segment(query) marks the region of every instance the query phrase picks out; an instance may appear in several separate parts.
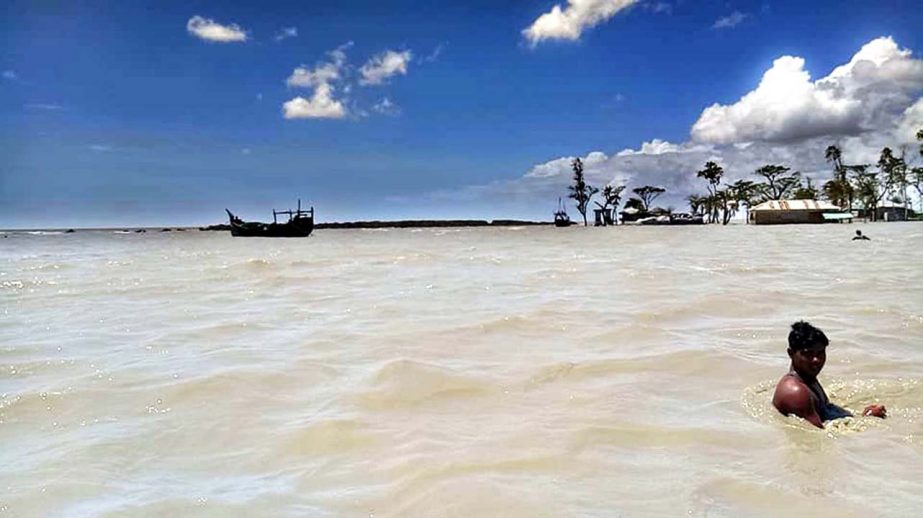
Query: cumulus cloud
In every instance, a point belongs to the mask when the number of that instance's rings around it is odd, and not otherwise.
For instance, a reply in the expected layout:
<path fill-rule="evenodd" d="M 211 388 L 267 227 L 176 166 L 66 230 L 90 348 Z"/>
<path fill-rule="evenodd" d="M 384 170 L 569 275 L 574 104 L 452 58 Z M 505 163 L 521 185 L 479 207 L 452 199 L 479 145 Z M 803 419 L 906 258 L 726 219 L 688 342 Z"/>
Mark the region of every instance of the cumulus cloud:
<path fill-rule="evenodd" d="M 288 38 L 293 38 L 298 36 L 298 32 L 296 27 L 286 27 L 277 32 L 274 37 L 274 40 L 278 42 Z"/>
<path fill-rule="evenodd" d="M 297 67 L 287 79 L 286 83 L 289 87 L 314 88 L 313 95 L 309 98 L 299 96 L 288 101 L 283 104 L 283 116 L 287 119 L 310 118 L 343 118 L 348 114 L 344 102 L 335 98 L 335 87 L 333 83 L 340 80 L 346 67 L 346 50 L 353 45 L 351 41 L 328 53 L 328 60 L 316 64 L 314 68 L 310 68 L 304 65 Z"/>
<path fill-rule="evenodd" d="M 900 49 L 891 38 L 879 38 L 868 43 L 847 62 L 819 81 L 811 82 L 801 58 L 787 57 L 778 59 L 758 87 L 732 105 L 707 108 L 693 127 L 691 141 L 681 142 L 653 139 L 638 146 L 611 153 L 592 151 L 582 157 L 587 183 L 601 187 L 609 183 L 628 185 L 629 190 L 644 185 L 655 185 L 668 189 L 657 203 L 688 211 L 686 199 L 690 193 L 705 193 L 705 183 L 695 175 L 707 161 L 715 161 L 725 168 L 724 184 L 741 179 L 757 180 L 752 174 L 758 167 L 769 163 L 786 165 L 821 184 L 831 177 L 831 167 L 824 157 L 826 146 L 836 143 L 842 148 L 844 162 L 850 164 L 875 163 L 883 147 L 899 148 L 905 144 L 915 150 L 915 134 L 923 125 L 923 73 L 920 60 L 913 59 L 909 51 Z M 486 201 L 534 206 L 551 202 L 565 193 L 571 181 L 573 155 L 551 159 L 533 166 L 519 178 L 431 194 L 433 198 Z"/>
<path fill-rule="evenodd" d="M 223 25 L 211 19 L 207 19 L 201 16 L 196 15 L 189 19 L 187 23 L 187 31 L 191 34 L 205 41 L 225 43 L 236 42 L 245 42 L 248 38 L 246 31 L 236 24 Z"/>
<path fill-rule="evenodd" d="M 712 26 L 713 29 L 732 28 L 738 25 L 748 18 L 750 14 L 742 13 L 739 11 L 733 11 L 730 15 L 717 19 Z"/>
<path fill-rule="evenodd" d="M 360 68 L 361 79 L 359 84 L 366 85 L 379 85 L 383 83 L 392 76 L 399 75 L 406 75 L 408 65 L 413 56 L 410 50 L 399 52 L 387 50 L 372 58 Z"/>
<path fill-rule="evenodd" d="M 826 77 L 812 82 L 803 58 L 790 56 L 779 57 L 764 75 L 758 87 L 731 105 L 715 104 L 705 109 L 692 128 L 693 139 L 700 142 L 727 143 L 756 140 L 783 142 L 801 140 L 824 135 L 853 135 L 877 129 L 895 119 L 923 88 L 923 60 L 914 59 L 909 50 L 899 48 L 891 37 L 874 39 L 862 47 L 847 64 L 838 67 Z"/>
<path fill-rule="evenodd" d="M 541 15 L 527 28 L 522 31 L 523 35 L 529 42 L 533 46 L 544 40 L 577 40 L 585 29 L 595 26 L 611 18 L 621 11 L 636 4 L 639 0 L 568 0 L 566 6 L 562 9 L 560 5 L 554 5 L 550 11 Z"/>
<path fill-rule="evenodd" d="M 285 119 L 314 118 L 327 118 L 338 119 L 346 116 L 346 110 L 342 102 L 333 98 L 333 87 L 327 84 L 321 84 L 316 87 L 313 96 L 309 99 L 299 96 L 284 103 L 283 106 L 283 114 Z"/>

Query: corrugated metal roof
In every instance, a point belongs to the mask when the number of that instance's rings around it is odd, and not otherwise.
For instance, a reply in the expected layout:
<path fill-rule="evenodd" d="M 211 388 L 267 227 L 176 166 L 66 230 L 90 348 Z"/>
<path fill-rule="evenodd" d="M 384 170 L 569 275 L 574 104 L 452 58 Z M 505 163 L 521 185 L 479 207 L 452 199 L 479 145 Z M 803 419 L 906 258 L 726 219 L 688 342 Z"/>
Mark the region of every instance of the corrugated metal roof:
<path fill-rule="evenodd" d="M 840 208 L 826 201 L 810 200 L 772 200 L 760 204 L 750 209 L 750 211 L 785 211 L 790 210 L 795 211 L 799 210 L 822 211 L 841 211 Z"/>

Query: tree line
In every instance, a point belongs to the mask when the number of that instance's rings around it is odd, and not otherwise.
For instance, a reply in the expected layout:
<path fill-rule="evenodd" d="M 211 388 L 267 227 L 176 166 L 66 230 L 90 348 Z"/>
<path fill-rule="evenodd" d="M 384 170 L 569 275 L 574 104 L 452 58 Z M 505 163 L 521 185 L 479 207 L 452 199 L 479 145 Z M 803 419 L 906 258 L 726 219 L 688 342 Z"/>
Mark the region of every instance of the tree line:
<path fill-rule="evenodd" d="M 770 200 L 814 200 L 822 197 L 845 210 L 852 211 L 854 204 L 860 204 L 874 221 L 880 203 L 887 197 L 895 203 L 903 203 L 907 215 L 910 188 L 914 188 L 923 203 L 923 167 L 910 167 L 906 148 L 902 147 L 898 156 L 890 147 L 883 147 L 877 164 L 844 164 L 842 151 L 838 145 L 829 145 L 825 151 L 825 159 L 833 168 L 833 176 L 818 189 L 811 179 L 784 165 L 767 164 L 756 169 L 753 173 L 759 180 L 739 180 L 723 186 L 724 169 L 714 161 L 708 161 L 696 174 L 697 178 L 705 180 L 707 193 L 688 195 L 687 201 L 693 215 L 701 215 L 710 223 L 728 224 L 743 203 L 750 207 Z M 594 196 L 601 191 L 586 182 L 581 159 L 577 158 L 572 161 L 573 182 L 569 187 L 568 197 L 573 199 L 586 227 L 587 221 L 586 213 Z M 624 207 L 648 213 L 654 210 L 653 202 L 666 191 L 663 187 L 645 185 L 632 189 L 635 196 L 626 200 Z M 602 189 L 602 203 L 595 201 L 595 205 L 604 211 L 617 211 L 626 186 L 609 184 Z M 916 139 L 920 142 L 918 152 L 923 157 L 923 127 L 916 134 Z M 673 209 L 660 209 L 668 214 Z"/>

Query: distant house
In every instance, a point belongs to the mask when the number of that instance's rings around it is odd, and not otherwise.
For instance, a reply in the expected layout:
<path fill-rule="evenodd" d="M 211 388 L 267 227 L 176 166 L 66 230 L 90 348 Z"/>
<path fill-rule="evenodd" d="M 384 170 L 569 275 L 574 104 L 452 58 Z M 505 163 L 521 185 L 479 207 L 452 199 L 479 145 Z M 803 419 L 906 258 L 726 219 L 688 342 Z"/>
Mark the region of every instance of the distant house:
<path fill-rule="evenodd" d="M 917 213 L 908 207 L 905 214 L 905 208 L 902 203 L 898 203 L 888 200 L 882 200 L 878 205 L 876 209 L 875 221 L 905 221 L 907 217 L 914 218 Z M 869 210 L 862 208 L 856 210 L 858 217 L 870 219 L 871 214 Z"/>
<path fill-rule="evenodd" d="M 851 221 L 853 215 L 826 201 L 808 200 L 771 200 L 750 208 L 748 218 L 750 224 L 788 224 L 811 223 L 823 223 Z"/>

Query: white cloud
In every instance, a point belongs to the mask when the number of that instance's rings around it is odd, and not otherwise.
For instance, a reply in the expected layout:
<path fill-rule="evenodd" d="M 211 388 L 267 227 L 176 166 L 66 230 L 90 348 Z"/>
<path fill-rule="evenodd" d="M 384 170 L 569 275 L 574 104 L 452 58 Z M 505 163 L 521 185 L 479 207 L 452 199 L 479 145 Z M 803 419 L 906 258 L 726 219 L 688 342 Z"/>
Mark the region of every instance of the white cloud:
<path fill-rule="evenodd" d="M 556 5 L 548 12 L 543 14 L 536 19 L 531 26 L 522 31 L 523 36 L 534 46 L 543 40 L 560 39 L 573 41 L 578 39 L 584 30 L 597 25 L 611 18 L 619 12 L 637 3 L 639 0 L 568 0 L 566 7 L 562 9 L 560 5 Z"/>
<path fill-rule="evenodd" d="M 18 77 L 16 73 L 12 70 L 6 70 L 2 72 L 2 75 L 3 79 L 11 80 L 15 80 L 19 78 Z"/>
<path fill-rule="evenodd" d="M 738 12 L 740 11 L 734 11 L 729 15 L 718 19 L 712 26 L 713 29 L 732 28 L 740 24 L 750 16 L 749 14 Z"/>
<path fill-rule="evenodd" d="M 346 117 L 347 111 L 344 102 L 335 98 L 335 88 L 332 83 L 340 80 L 346 67 L 346 50 L 353 45 L 349 42 L 328 53 L 329 61 L 317 63 L 313 69 L 303 65 L 296 68 L 286 82 L 289 87 L 315 88 L 310 100 L 300 96 L 283 103 L 283 114 L 286 119 L 307 118 L 332 118 L 336 119 Z"/>
<path fill-rule="evenodd" d="M 23 105 L 26 109 L 35 109 L 52 111 L 61 110 L 63 109 L 63 106 L 57 104 L 37 103 L 31 103 Z"/>
<path fill-rule="evenodd" d="M 90 145 L 89 147 L 92 151 L 99 152 L 108 152 L 113 150 L 112 146 L 106 145 Z"/>
<path fill-rule="evenodd" d="M 377 103 L 372 107 L 372 110 L 378 113 L 385 115 L 392 116 L 396 116 L 400 115 L 401 111 L 400 107 L 397 105 L 387 97 L 383 98 Z"/>
<path fill-rule="evenodd" d="M 443 52 L 445 47 L 445 43 L 439 43 L 429 55 L 422 59 L 423 62 L 433 62 L 437 60 Z"/>
<path fill-rule="evenodd" d="M 655 13 L 663 13 L 668 15 L 672 15 L 673 11 L 673 5 L 666 2 L 649 2 L 644 4 L 645 9 Z"/>
<path fill-rule="evenodd" d="M 191 34 L 205 41 L 226 43 L 233 42 L 245 42 L 248 38 L 246 31 L 236 24 L 223 25 L 211 19 L 207 19 L 197 15 L 189 19 L 187 23 L 187 31 Z"/>
<path fill-rule="evenodd" d="M 286 27 L 278 31 L 274 37 L 274 40 L 278 42 L 288 38 L 293 38 L 298 36 L 297 27 Z"/>
<path fill-rule="evenodd" d="M 241 150 L 241 154 L 246 155 L 250 155 L 252 152 L 253 151 L 249 148 L 242 148 Z"/>
<path fill-rule="evenodd" d="M 313 69 L 303 65 L 296 68 L 286 82 L 289 87 L 315 87 L 322 84 L 328 84 L 334 81 L 341 79 L 342 74 L 346 67 L 346 50 L 352 46 L 353 42 L 349 42 L 327 53 L 329 60 L 324 62 L 318 62 Z"/>
<path fill-rule="evenodd" d="M 831 74 L 813 83 L 802 58 L 790 56 L 779 57 L 764 75 L 758 87 L 731 105 L 715 104 L 705 109 L 691 129 L 695 141 L 713 143 L 729 143 L 756 140 L 783 142 L 828 135 L 854 135 L 879 128 L 894 120 L 914 99 L 914 95 L 923 90 L 923 60 L 914 59 L 909 50 L 900 49 L 890 36 L 870 41 L 846 64 L 836 68 Z"/>
<path fill-rule="evenodd" d="M 641 143 L 637 149 L 624 149 L 613 154 L 595 151 L 586 154 L 584 161 L 587 183 L 600 187 L 608 183 L 626 184 L 630 190 L 643 185 L 656 185 L 668 189 L 657 204 L 687 211 L 686 197 L 691 193 L 705 193 L 705 182 L 695 176 L 707 161 L 716 161 L 726 169 L 723 184 L 742 179 L 757 180 L 752 171 L 765 164 L 782 164 L 800 172 L 820 185 L 831 177 L 831 167 L 824 157 L 826 146 L 839 144 L 847 164 L 875 163 L 883 146 L 899 149 L 904 144 L 915 150 L 915 133 L 923 127 L 923 78 L 920 60 L 913 60 L 909 51 L 902 50 L 889 38 L 880 38 L 868 43 L 847 63 L 822 80 L 812 83 L 803 68 L 803 59 L 790 57 L 780 58 L 757 89 L 744 96 L 733 109 L 722 112 L 723 120 L 707 118 L 717 113 L 707 108 L 692 130 L 693 140 L 679 143 L 656 139 Z M 535 165 L 519 178 L 430 194 L 432 198 L 476 201 L 494 206 L 553 206 L 554 200 L 565 195 L 572 176 L 571 163 L 574 157 L 566 156 Z M 854 118 L 860 122 L 852 133 L 844 134 L 844 126 L 829 122 L 842 122 L 850 128 Z M 838 117 L 837 107 L 842 105 L 849 116 L 844 119 Z"/>
<path fill-rule="evenodd" d="M 288 119 L 311 118 L 326 118 L 339 119 L 346 116 L 346 110 L 344 104 L 340 101 L 333 98 L 333 87 L 325 83 L 317 86 L 312 97 L 309 100 L 299 96 L 284 103 L 283 108 L 284 118 Z"/>
<path fill-rule="evenodd" d="M 407 72 L 407 67 L 412 57 L 412 52 L 409 50 L 398 52 L 390 50 L 386 50 L 372 58 L 360 68 L 361 79 L 359 84 L 366 85 L 377 85 L 381 84 L 394 75 L 405 75 Z"/>

